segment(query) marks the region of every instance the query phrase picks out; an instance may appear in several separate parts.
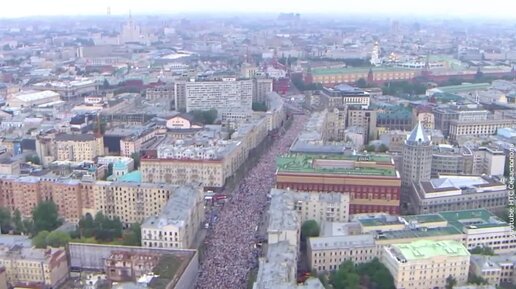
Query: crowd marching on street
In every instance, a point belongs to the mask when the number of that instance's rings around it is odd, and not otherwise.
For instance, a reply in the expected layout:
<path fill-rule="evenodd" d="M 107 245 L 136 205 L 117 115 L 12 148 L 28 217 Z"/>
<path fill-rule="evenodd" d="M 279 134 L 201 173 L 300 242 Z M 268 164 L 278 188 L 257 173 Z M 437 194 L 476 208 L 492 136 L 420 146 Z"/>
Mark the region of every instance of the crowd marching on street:
<path fill-rule="evenodd" d="M 261 221 L 267 205 L 267 196 L 275 181 L 276 157 L 288 152 L 290 146 L 302 129 L 308 117 L 304 115 L 295 115 L 290 128 L 283 133 L 261 157 L 256 164 L 230 195 L 230 198 L 218 215 L 218 219 L 207 234 L 200 267 L 201 271 L 195 288 L 204 289 L 210 288 L 219 289 L 238 289 L 245 288 L 249 271 L 258 267 L 258 258 L 261 250 L 255 246 L 258 239 L 256 229 Z"/>

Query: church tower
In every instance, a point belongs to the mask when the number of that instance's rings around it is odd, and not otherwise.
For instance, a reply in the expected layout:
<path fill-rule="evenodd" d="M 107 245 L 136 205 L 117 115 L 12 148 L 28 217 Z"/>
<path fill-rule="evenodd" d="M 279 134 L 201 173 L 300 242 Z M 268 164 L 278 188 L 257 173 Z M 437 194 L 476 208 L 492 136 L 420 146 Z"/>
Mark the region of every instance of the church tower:
<path fill-rule="evenodd" d="M 402 165 L 401 182 L 401 197 L 402 209 L 410 209 L 410 203 L 412 191 L 412 183 L 417 183 L 421 181 L 426 181 L 430 180 L 431 176 L 432 150 L 432 145 L 430 137 L 424 130 L 424 129 L 420 121 L 410 133 L 405 141 L 402 157 L 403 161 Z"/>

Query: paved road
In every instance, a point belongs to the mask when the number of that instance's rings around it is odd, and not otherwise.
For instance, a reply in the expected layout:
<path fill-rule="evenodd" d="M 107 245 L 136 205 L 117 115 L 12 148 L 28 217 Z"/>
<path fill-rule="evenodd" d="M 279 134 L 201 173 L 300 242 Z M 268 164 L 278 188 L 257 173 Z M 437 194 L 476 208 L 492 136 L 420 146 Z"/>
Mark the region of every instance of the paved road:
<path fill-rule="evenodd" d="M 275 181 L 276 161 L 277 156 L 288 152 L 290 146 L 303 127 L 309 116 L 303 115 L 297 115 L 288 130 L 274 141 L 268 150 L 262 155 L 257 163 L 236 187 L 229 200 L 219 213 L 218 221 L 209 230 L 204 243 L 204 252 L 201 258 L 201 269 L 196 288 L 231 289 L 238 289 L 245 288 L 247 281 L 247 275 L 251 269 L 257 268 L 260 249 L 254 248 L 257 237 L 256 230 L 266 213 L 267 195 Z"/>

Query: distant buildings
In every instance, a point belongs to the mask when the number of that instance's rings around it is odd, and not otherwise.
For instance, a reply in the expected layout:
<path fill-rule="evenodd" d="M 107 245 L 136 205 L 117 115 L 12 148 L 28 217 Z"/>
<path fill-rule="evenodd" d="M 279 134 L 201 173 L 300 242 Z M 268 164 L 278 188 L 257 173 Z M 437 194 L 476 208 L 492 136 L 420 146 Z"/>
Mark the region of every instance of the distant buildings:
<path fill-rule="evenodd" d="M 218 81 L 192 81 L 183 83 L 178 85 L 184 85 L 185 108 L 187 112 L 198 110 L 206 111 L 212 109 L 216 109 L 219 115 L 222 120 L 243 120 L 249 117 L 252 112 L 253 90 L 253 80 L 238 80 L 229 78 Z M 180 108 L 181 100 L 177 100 L 176 105 Z M 177 96 L 180 92 L 176 85 Z"/>
<path fill-rule="evenodd" d="M 456 280 L 458 285 L 464 285 L 468 278 L 470 254 L 467 250 L 461 243 L 454 241 L 438 241 L 440 242 L 422 240 L 407 244 L 394 244 L 383 249 L 382 260 L 394 278 L 395 288 L 415 289 L 420 288 L 436 288 L 443 289 L 446 285 L 446 280 L 450 275 Z"/>
<path fill-rule="evenodd" d="M 313 83 L 320 83 L 326 86 L 331 86 L 343 83 L 354 83 L 362 78 L 365 80 L 376 83 L 382 83 L 392 81 L 410 80 L 418 76 L 420 71 L 401 68 L 389 67 L 376 67 L 371 70 L 370 74 L 370 67 L 360 67 L 328 68 L 322 67 L 320 68 L 312 68 L 310 74 Z"/>
<path fill-rule="evenodd" d="M 42 105 L 62 100 L 61 99 L 59 94 L 53 91 L 48 90 L 40 91 L 30 90 L 26 90 L 14 94 L 7 97 L 7 106 L 10 108 L 16 108 L 20 109 L 25 108 L 30 108 L 34 106 Z"/>
<path fill-rule="evenodd" d="M 498 286 L 502 284 L 516 284 L 516 255 L 510 253 L 506 254 L 492 256 L 478 255 L 471 255 L 471 271 L 474 275 L 484 279 L 491 285 Z"/>
<path fill-rule="evenodd" d="M 320 97 L 326 108 L 332 109 L 333 108 L 343 108 L 347 106 L 354 106 L 366 109 L 369 107 L 370 101 L 370 97 L 368 93 L 363 90 L 359 88 L 350 86 L 345 84 L 341 84 L 333 87 L 334 88 L 328 87 L 323 88 L 322 93 Z"/>
<path fill-rule="evenodd" d="M 456 142 L 462 137 L 474 136 L 476 137 L 494 135 L 496 134 L 498 129 L 505 128 L 516 128 L 516 120 L 512 119 L 492 119 L 490 120 L 483 120 L 473 121 L 463 120 L 465 121 L 454 120 L 450 121 L 449 130 L 449 140 L 452 142 Z"/>
<path fill-rule="evenodd" d="M 102 136 L 98 136 L 91 134 L 59 134 L 55 136 L 56 158 L 57 161 L 72 161 L 79 162 L 87 160 L 94 160 L 98 156 L 104 155 L 104 145 Z"/>

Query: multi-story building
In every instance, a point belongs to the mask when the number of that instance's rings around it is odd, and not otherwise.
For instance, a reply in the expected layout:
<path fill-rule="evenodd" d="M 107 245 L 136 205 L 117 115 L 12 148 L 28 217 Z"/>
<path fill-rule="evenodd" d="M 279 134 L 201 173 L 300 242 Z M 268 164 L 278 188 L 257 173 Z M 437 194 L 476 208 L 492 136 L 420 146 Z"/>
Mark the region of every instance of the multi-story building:
<path fill-rule="evenodd" d="M 160 100 L 167 100 L 174 101 L 175 92 L 174 87 L 173 85 L 155 85 L 157 86 L 150 87 L 145 90 L 145 95 L 146 99 L 153 101 Z"/>
<path fill-rule="evenodd" d="M 384 212 L 399 214 L 399 198 L 401 183 L 399 174 L 394 167 L 392 157 L 384 155 L 325 155 L 291 154 L 280 157 L 277 161 L 276 187 L 282 189 L 289 188 L 295 190 L 306 191 L 337 192 L 350 194 L 350 214 Z"/>
<path fill-rule="evenodd" d="M 98 84 L 94 81 L 96 80 L 83 78 L 69 81 L 62 81 L 42 82 L 32 85 L 32 89 L 40 91 L 45 91 L 49 90 L 53 91 L 57 93 L 64 99 L 69 99 L 86 95 L 96 93 Z"/>
<path fill-rule="evenodd" d="M 98 156 L 104 155 L 104 148 L 102 136 L 98 136 L 91 134 L 59 134 L 55 136 L 56 158 L 59 161 L 74 161 L 79 162 L 87 160 L 94 160 Z"/>
<path fill-rule="evenodd" d="M 331 109 L 336 108 L 343 108 L 347 106 L 354 106 L 366 109 L 370 106 L 370 95 L 362 89 L 355 87 L 350 86 L 346 84 L 340 84 L 332 88 L 328 87 L 323 88 L 322 93 L 320 99 L 323 104 L 325 108 Z"/>
<path fill-rule="evenodd" d="M 461 243 L 454 241 L 441 241 L 437 242 L 433 241 L 422 240 L 407 244 L 395 244 L 383 248 L 382 261 L 390 272 L 394 279 L 394 284 L 396 288 L 416 289 L 419 288 L 435 288 L 444 289 L 446 286 L 446 280 L 450 275 L 455 279 L 458 285 L 463 285 L 467 282 L 470 258 L 470 254 L 467 250 Z"/>
<path fill-rule="evenodd" d="M 377 126 L 376 128 L 377 120 L 376 110 L 362 109 L 348 109 L 348 111 L 346 123 L 346 127 L 359 127 L 363 128 L 366 134 L 364 138 L 366 143 L 368 143 L 372 140 L 377 139 Z"/>
<path fill-rule="evenodd" d="M 441 130 L 446 138 L 449 136 L 450 130 L 450 122 L 454 120 L 461 122 L 480 122 L 488 120 L 489 115 L 489 111 L 481 108 L 477 105 L 452 105 L 450 106 L 440 106 L 434 107 L 433 112 L 435 120 L 435 128 Z"/>
<path fill-rule="evenodd" d="M 65 250 L 61 248 L 38 249 L 33 247 L 29 238 L 22 236 L 12 236 L 2 235 L 0 238 L 2 244 L 0 247 L 0 266 L 5 268 L 7 283 L 12 286 L 18 283 L 40 283 L 49 288 L 58 288 L 61 284 L 67 280 L 69 273 L 68 261 Z"/>
<path fill-rule="evenodd" d="M 265 78 L 254 78 L 253 81 L 253 96 L 252 101 L 255 102 L 266 102 L 267 96 L 269 94 L 273 91 L 273 79 Z"/>
<path fill-rule="evenodd" d="M 394 81 L 409 80 L 419 75 L 419 71 L 401 68 L 377 67 L 372 69 L 368 68 L 345 67 L 343 68 L 312 68 L 310 73 L 312 77 L 309 77 L 313 83 L 321 83 L 326 86 L 336 85 L 342 83 L 354 83 L 361 78 L 370 82 L 379 83 L 383 83 L 389 81 Z"/>
<path fill-rule="evenodd" d="M 435 118 L 433 113 L 431 107 L 425 106 L 418 106 L 420 107 L 415 107 L 412 112 L 413 113 L 413 117 L 412 118 L 414 122 L 413 125 L 415 126 L 419 122 L 421 122 L 424 129 L 430 130 L 435 129 Z"/>
<path fill-rule="evenodd" d="M 199 187 L 190 186 L 188 187 L 183 187 L 175 191 L 159 215 L 148 217 L 141 226 L 142 244 L 143 247 L 178 248 L 186 249 L 191 247 L 200 227 L 201 223 L 204 219 L 204 206 L 202 189 Z"/>
<path fill-rule="evenodd" d="M 232 135 L 230 140 L 221 139 L 208 131 L 200 131 L 191 139 L 184 139 L 162 144 L 157 149 L 157 157 L 143 157 L 140 162 L 143 182 L 154 182 L 174 184 L 199 183 L 206 187 L 213 188 L 220 188 L 224 186 L 226 179 L 233 175 L 236 170 L 242 165 L 247 158 L 251 150 L 258 146 L 268 134 L 268 122 L 266 118 L 261 118 L 250 123 L 241 123 Z M 208 136 L 212 140 L 207 140 Z"/>
<path fill-rule="evenodd" d="M 286 110 L 283 99 L 275 92 L 270 92 L 266 97 L 267 112 L 265 114 L 268 121 L 268 131 L 272 131 L 282 126 L 287 117 Z"/>
<path fill-rule="evenodd" d="M 478 255 L 472 255 L 470 262 L 471 266 L 470 268 L 471 273 L 486 280 L 491 285 L 498 286 L 502 284 L 516 284 L 516 256 L 511 253 L 505 254 L 492 256 Z"/>
<path fill-rule="evenodd" d="M 152 253 L 133 253 L 126 251 L 113 251 L 109 257 L 104 260 L 106 276 L 110 281 L 117 282 L 129 282 L 138 280 L 140 277 L 153 271 L 155 267 L 159 264 L 160 255 L 156 252 Z"/>
<path fill-rule="evenodd" d="M 410 133 L 405 141 L 402 154 L 403 159 L 402 162 L 401 183 L 402 181 L 401 197 L 404 208 L 410 201 L 410 197 L 412 185 L 413 182 L 426 181 L 430 179 L 431 175 L 432 147 L 431 140 L 423 128 L 420 121 Z"/>
<path fill-rule="evenodd" d="M 494 177 L 484 176 L 458 176 L 450 175 L 424 181 L 416 181 L 412 183 L 412 191 L 410 194 L 410 209 L 419 214 L 453 210 L 463 210 L 481 208 L 485 208 L 495 212 L 504 210 L 508 202 L 506 185 Z"/>
<path fill-rule="evenodd" d="M 349 195 L 335 192 L 313 192 L 293 191 L 289 189 L 285 190 L 275 189 L 271 189 L 271 195 L 281 195 L 284 201 L 289 203 L 299 215 L 300 221 L 302 223 L 308 220 L 314 220 L 319 223 L 324 222 L 347 222 L 349 218 Z"/>
<path fill-rule="evenodd" d="M 462 137 L 479 137 L 484 136 L 495 135 L 498 129 L 505 128 L 516 128 L 516 119 L 494 119 L 492 120 L 468 121 L 454 120 L 450 121 L 449 128 L 449 140 L 452 142 L 457 142 Z"/>
<path fill-rule="evenodd" d="M 323 271 L 332 271 L 337 270 L 343 261 L 351 261 L 355 264 L 358 264 L 368 262 L 378 256 L 378 248 L 375 243 L 373 235 L 367 234 L 362 234 L 358 235 L 335 236 L 327 237 L 321 237 L 309 238 L 307 246 L 307 250 L 308 264 L 310 265 L 310 269 L 318 272 Z"/>
<path fill-rule="evenodd" d="M 228 78 L 221 81 L 193 81 L 185 83 L 186 112 L 197 110 L 201 110 L 206 111 L 212 109 L 216 109 L 221 120 L 243 120 L 249 117 L 252 113 L 253 85 L 252 80 L 239 80 Z"/>
<path fill-rule="evenodd" d="M 500 176 L 504 174 L 505 164 L 505 153 L 501 150 L 491 147 L 481 147 L 471 148 L 463 146 L 461 147 L 454 147 L 450 145 L 439 145 L 433 147 L 431 172 L 434 179 L 440 175 L 481 175 Z"/>

